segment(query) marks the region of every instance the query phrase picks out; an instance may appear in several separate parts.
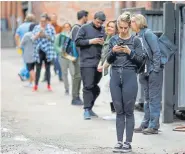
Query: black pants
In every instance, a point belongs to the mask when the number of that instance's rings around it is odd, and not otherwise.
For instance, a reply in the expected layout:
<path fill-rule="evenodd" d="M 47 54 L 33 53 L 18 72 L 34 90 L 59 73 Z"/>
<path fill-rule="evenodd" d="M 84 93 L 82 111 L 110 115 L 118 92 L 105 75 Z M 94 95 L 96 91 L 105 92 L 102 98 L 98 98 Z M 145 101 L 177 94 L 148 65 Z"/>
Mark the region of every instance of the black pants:
<path fill-rule="evenodd" d="M 96 100 L 100 93 L 100 89 L 98 85 L 99 82 L 102 76 L 102 73 L 98 72 L 96 67 L 81 67 L 81 74 L 83 85 L 83 95 L 84 105 L 84 109 L 92 109 L 92 108 L 94 105 L 95 100 Z"/>
<path fill-rule="evenodd" d="M 39 85 L 38 84 L 40 78 L 40 74 L 43 60 L 45 64 L 46 74 L 46 79 L 49 86 L 50 84 L 50 79 L 51 75 L 50 70 L 50 66 L 51 62 L 47 62 L 47 60 L 45 52 L 44 52 L 40 50 L 39 53 L 40 63 L 36 63 L 36 76 L 35 85 Z"/>
<path fill-rule="evenodd" d="M 110 83 L 110 89 L 113 102 L 116 112 L 116 126 L 117 136 L 117 140 L 122 142 L 123 140 L 124 129 L 126 128 L 126 142 L 132 142 L 133 132 L 135 123 L 134 116 L 134 107 L 137 95 L 138 88 L 137 81 L 136 73 L 134 70 L 122 69 L 116 69 L 112 68 L 112 71 Z"/>

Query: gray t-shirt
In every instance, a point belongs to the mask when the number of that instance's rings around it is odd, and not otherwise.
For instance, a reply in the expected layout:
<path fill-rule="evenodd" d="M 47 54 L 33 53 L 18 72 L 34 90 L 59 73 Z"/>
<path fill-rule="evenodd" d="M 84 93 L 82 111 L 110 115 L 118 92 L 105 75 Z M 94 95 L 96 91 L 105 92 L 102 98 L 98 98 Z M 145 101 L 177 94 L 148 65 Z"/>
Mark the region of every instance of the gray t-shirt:
<path fill-rule="evenodd" d="M 33 63 L 35 61 L 34 58 L 34 47 L 33 42 L 31 38 L 32 34 L 32 32 L 27 32 L 23 37 L 22 41 L 21 42 L 21 46 L 23 49 L 23 58 L 25 63 Z"/>

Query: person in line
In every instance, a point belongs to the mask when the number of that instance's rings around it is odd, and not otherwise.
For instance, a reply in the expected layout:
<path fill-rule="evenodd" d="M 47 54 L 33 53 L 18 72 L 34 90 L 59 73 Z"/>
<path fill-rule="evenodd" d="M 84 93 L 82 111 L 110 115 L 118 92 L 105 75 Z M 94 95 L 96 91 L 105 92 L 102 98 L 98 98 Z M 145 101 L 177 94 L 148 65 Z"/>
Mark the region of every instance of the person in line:
<path fill-rule="evenodd" d="M 47 88 L 50 92 L 52 90 L 51 88 L 50 79 L 51 77 L 50 66 L 53 59 L 56 58 L 56 54 L 54 50 L 54 47 L 55 31 L 53 27 L 54 26 L 49 25 L 48 22 L 48 15 L 44 13 L 44 14 L 41 15 L 40 20 L 40 24 L 34 28 L 33 33 L 32 39 L 34 42 L 34 56 L 36 63 L 36 74 L 35 85 L 33 89 L 33 91 L 37 91 L 38 89 L 38 84 L 40 77 L 42 63 L 44 60 L 46 70 Z"/>
<path fill-rule="evenodd" d="M 35 73 L 34 68 L 35 64 L 34 55 L 34 46 L 33 42 L 31 38 L 32 36 L 32 32 L 34 28 L 37 24 L 33 23 L 32 23 L 29 28 L 29 32 L 26 33 L 23 37 L 20 44 L 20 48 L 24 48 L 23 56 L 24 62 L 25 62 L 27 67 L 30 74 L 29 84 L 28 87 L 33 87 L 33 82 L 35 82 Z"/>
<path fill-rule="evenodd" d="M 111 65 L 111 70 L 110 89 L 113 102 L 116 112 L 116 125 L 117 139 L 117 143 L 112 152 L 124 152 L 124 153 L 132 151 L 131 143 L 132 141 L 135 122 L 134 115 L 134 107 L 137 95 L 138 88 L 137 79 L 137 75 L 138 63 L 142 63 L 143 59 L 142 52 L 143 52 L 141 42 L 138 37 L 131 35 L 130 30 L 131 18 L 129 12 L 125 12 L 117 18 L 117 25 L 119 33 L 111 38 L 109 45 L 109 54 L 107 58 L 107 62 Z M 126 127 L 126 139 L 123 144 L 123 135 Z"/>
<path fill-rule="evenodd" d="M 81 101 L 79 94 L 80 95 L 81 82 L 80 65 L 80 61 L 79 57 L 80 49 L 79 47 L 75 48 L 77 49 L 78 56 L 77 58 L 74 62 L 72 61 L 71 60 L 71 64 L 73 68 L 72 85 L 72 100 L 71 104 L 74 105 L 83 105 L 82 99 Z M 81 26 L 87 23 L 88 19 L 88 12 L 86 10 L 82 10 L 78 12 L 77 11 L 77 15 L 78 23 L 74 25 L 71 31 L 70 38 L 71 36 L 72 41 L 74 41 L 75 43 L 75 39 Z"/>
<path fill-rule="evenodd" d="M 108 66 L 106 60 L 108 55 L 109 49 L 109 44 L 111 37 L 117 34 L 117 25 L 116 20 L 114 21 L 109 21 L 106 26 L 106 34 L 107 36 L 105 41 L 103 45 L 101 57 L 100 61 L 98 65 L 98 71 L 101 72 L 102 72 L 104 68 L 105 75 L 107 75 L 108 71 L 107 67 L 109 67 L 109 64 Z M 115 108 L 114 108 L 112 100 L 110 100 L 110 104 L 111 112 L 113 113 L 115 112 Z M 110 93 L 107 94 L 110 95 Z"/>
<path fill-rule="evenodd" d="M 21 24 L 17 29 L 15 35 L 15 42 L 18 49 L 20 47 L 20 43 L 25 33 L 27 33 L 29 31 L 29 27 L 34 21 L 35 23 L 35 16 L 32 14 L 28 14 L 25 19 L 24 21 L 25 22 Z M 23 81 L 24 81 L 28 79 L 29 77 L 29 72 L 26 66 L 25 62 L 24 61 L 24 66 L 20 71 L 18 74 L 22 82 Z M 24 52 L 24 48 L 22 48 L 22 52 Z"/>
<path fill-rule="evenodd" d="M 62 72 L 61 67 L 59 61 L 59 56 L 57 53 L 57 57 L 58 58 L 54 59 L 54 70 L 57 75 L 58 73 L 59 81 L 60 81 L 64 80 L 62 78 Z M 56 34 L 58 34 L 62 32 L 62 27 L 57 24 L 57 15 L 56 14 L 52 14 L 51 17 L 51 24 L 55 29 Z"/>
<path fill-rule="evenodd" d="M 63 79 L 65 91 L 66 96 L 67 95 L 69 95 L 69 87 L 68 74 L 68 70 L 70 71 L 71 77 L 72 75 L 72 69 L 70 69 L 70 60 L 65 57 L 64 52 L 65 51 L 60 51 L 60 55 L 59 60 L 63 75 Z M 58 37 L 60 37 L 60 41 L 59 43 L 61 48 L 64 48 L 66 39 L 68 39 L 70 34 L 71 29 L 72 27 L 70 23 L 64 23 L 63 27 L 61 28 L 63 29 L 62 32 L 63 33 L 60 33 Z M 57 44 L 56 46 L 58 46 Z"/>
<path fill-rule="evenodd" d="M 144 105 L 144 116 L 143 120 L 141 124 L 138 128 L 135 129 L 135 132 L 147 134 L 158 134 L 161 104 L 162 94 L 163 74 L 163 69 L 161 65 L 161 54 L 158 41 L 158 37 L 149 29 L 147 28 L 147 24 L 146 19 L 143 15 L 139 14 L 137 14 L 132 17 L 131 22 L 132 29 L 136 32 L 138 36 L 141 40 L 143 45 L 144 50 L 145 49 L 149 56 L 149 60 L 147 62 L 145 66 L 145 73 L 141 74 L 140 77 L 140 82 L 144 89 L 145 102 Z"/>
<path fill-rule="evenodd" d="M 103 26 L 102 26 L 106 18 L 105 14 L 101 11 L 96 13 L 95 12 L 94 18 L 92 22 L 84 25 L 81 27 L 79 31 L 75 42 L 76 42 L 77 47 L 80 47 L 80 64 L 81 74 L 83 85 L 83 91 L 84 111 L 84 119 L 86 120 L 91 119 L 91 116 L 97 117 L 97 116 L 93 111 L 92 109 L 96 100 L 100 93 L 100 89 L 98 85 L 99 82 L 102 76 L 102 73 L 97 71 L 97 67 L 101 57 L 101 52 L 104 41 L 105 35 L 105 30 Z"/>

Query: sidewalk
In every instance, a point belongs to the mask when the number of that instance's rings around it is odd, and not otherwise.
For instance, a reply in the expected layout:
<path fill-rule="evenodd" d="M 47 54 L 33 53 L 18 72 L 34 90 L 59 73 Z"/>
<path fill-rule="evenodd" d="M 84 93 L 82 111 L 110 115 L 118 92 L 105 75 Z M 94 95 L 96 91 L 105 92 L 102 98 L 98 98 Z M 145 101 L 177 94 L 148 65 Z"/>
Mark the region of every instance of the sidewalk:
<path fill-rule="evenodd" d="M 1 108 L 2 128 L 4 130 L 8 129 L 19 136 L 23 136 L 31 142 L 29 147 L 28 141 L 16 142 L 13 137 L 11 142 L 5 142 L 6 138 L 2 141 L 2 145 L 7 145 L 6 148 L 10 150 L 10 146 L 20 146 L 24 149 L 31 148 L 32 150 L 29 154 L 42 154 L 42 149 L 47 151 L 47 147 L 42 145 L 49 145 L 58 148 L 54 153 L 54 149 L 50 154 L 58 154 L 63 152 L 62 149 L 69 149 L 73 152 L 78 152 L 82 154 L 112 154 L 112 148 L 116 143 L 115 115 L 111 114 L 109 106 L 106 102 L 106 94 L 102 92 L 96 103 L 94 110 L 99 116 L 99 118 L 88 121 L 83 120 L 83 111 L 82 107 L 71 106 L 71 97 L 64 94 L 64 85 L 58 81 L 57 76 L 52 76 L 52 82 L 53 92 L 49 93 L 46 88 L 46 83 L 40 83 L 39 90 L 37 93 L 33 93 L 31 89 L 23 87 L 23 82 L 20 82 L 17 73 L 21 65 L 19 57 L 14 50 L 2 50 L 2 58 L 1 65 L 2 63 L 1 76 L 2 81 L 1 84 L 2 88 L 1 92 L 2 98 Z M 185 133 L 181 132 L 173 132 L 172 129 L 179 124 L 185 124 L 184 120 L 183 122 L 178 122 L 171 124 L 161 124 L 161 131 L 159 135 L 147 136 L 140 134 L 134 134 L 133 143 L 133 154 L 174 154 L 183 151 L 185 152 Z M 140 112 L 135 112 L 136 126 L 138 126 L 144 114 Z M 104 116 L 114 116 L 113 120 L 103 120 Z M 36 148 L 38 152 L 33 152 Z M 9 147 L 9 143 L 11 143 Z"/>

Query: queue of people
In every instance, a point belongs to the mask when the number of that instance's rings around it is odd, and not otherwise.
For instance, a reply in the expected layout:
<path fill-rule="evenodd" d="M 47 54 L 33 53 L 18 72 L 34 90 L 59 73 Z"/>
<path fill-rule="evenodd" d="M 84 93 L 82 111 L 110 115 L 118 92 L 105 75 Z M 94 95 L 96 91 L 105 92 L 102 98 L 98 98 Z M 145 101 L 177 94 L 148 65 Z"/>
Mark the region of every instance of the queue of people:
<path fill-rule="evenodd" d="M 52 14 L 50 18 L 46 13 L 41 14 L 39 24 L 32 22 L 21 40 L 21 44 L 17 43 L 18 47 L 23 49 L 23 58 L 30 75 L 29 86 L 33 84 L 33 92 L 38 91 L 40 75 L 43 61 L 45 68 L 45 78 L 47 82 L 47 89 L 52 92 L 51 83 L 51 64 L 53 63 L 59 76 L 59 80 L 64 82 L 65 93 L 69 95 L 68 69 L 72 78 L 72 90 L 71 105 L 84 105 L 84 110 L 83 115 L 85 120 L 89 120 L 93 117 L 99 117 L 92 108 L 101 92 L 101 89 L 98 85 L 102 77 L 102 73 L 110 76 L 110 101 L 111 111 L 116 113 L 116 125 L 117 143 L 112 152 L 122 152 L 126 153 L 132 150 L 131 144 L 134 132 L 148 135 L 154 134 L 158 134 L 159 127 L 160 109 L 162 91 L 163 75 L 163 68 L 160 61 L 161 57 L 157 36 L 147 27 L 147 23 L 145 17 L 140 14 L 132 15 L 128 12 L 125 12 L 119 16 L 117 20 L 113 21 L 107 21 L 106 15 L 102 11 L 96 12 L 92 21 L 88 23 L 88 11 L 82 10 L 77 13 L 78 22 L 72 27 L 70 23 L 66 23 L 61 27 L 57 25 L 57 14 Z M 139 127 L 135 128 L 134 110 L 138 89 L 137 77 L 139 73 L 139 80 L 144 89 L 145 102 L 144 105 L 144 118 Z M 80 98 L 81 80 L 83 85 L 83 99 Z M 124 130 L 125 132 L 126 140 L 123 142 Z M 102 26 L 107 22 L 106 27 Z M 136 35 L 131 34 L 132 30 Z M 36 66 L 36 72 L 34 71 Z"/>

